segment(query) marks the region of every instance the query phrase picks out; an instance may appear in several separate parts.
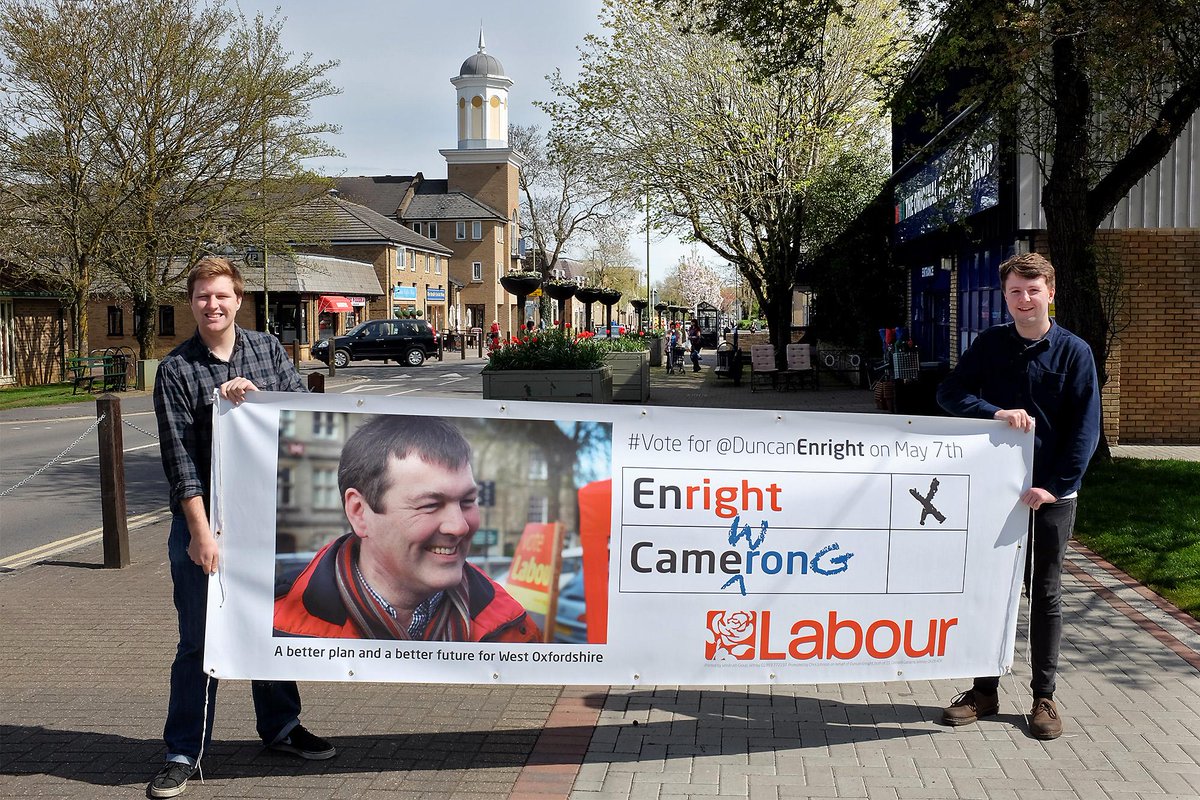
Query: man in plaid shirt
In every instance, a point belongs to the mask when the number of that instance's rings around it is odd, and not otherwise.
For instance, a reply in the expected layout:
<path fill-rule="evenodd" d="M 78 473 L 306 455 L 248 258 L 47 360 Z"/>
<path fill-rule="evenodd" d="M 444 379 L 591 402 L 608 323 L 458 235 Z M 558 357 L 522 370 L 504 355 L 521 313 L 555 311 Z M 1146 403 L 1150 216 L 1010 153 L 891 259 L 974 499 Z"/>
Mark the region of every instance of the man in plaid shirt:
<path fill-rule="evenodd" d="M 211 461 L 213 391 L 238 404 L 249 391 L 305 391 L 303 381 L 278 341 L 270 335 L 241 329 L 234 322 L 243 300 L 244 280 L 227 258 L 202 257 L 188 274 L 187 289 L 198 332 L 164 358 L 157 375 L 154 396 L 163 466 L 168 480 L 173 519 L 168 546 L 181 641 L 171 669 L 169 706 L 164 731 L 168 760 L 148 785 L 148 795 L 157 798 L 173 797 L 183 792 L 211 740 L 217 683 L 205 676 L 203 665 L 208 579 L 219 567 L 219 546 L 208 519 L 209 482 Z M 309 759 L 327 759 L 337 754 L 334 746 L 299 725 L 300 699 L 296 683 L 254 681 L 252 687 L 259 736 L 268 747 Z"/>

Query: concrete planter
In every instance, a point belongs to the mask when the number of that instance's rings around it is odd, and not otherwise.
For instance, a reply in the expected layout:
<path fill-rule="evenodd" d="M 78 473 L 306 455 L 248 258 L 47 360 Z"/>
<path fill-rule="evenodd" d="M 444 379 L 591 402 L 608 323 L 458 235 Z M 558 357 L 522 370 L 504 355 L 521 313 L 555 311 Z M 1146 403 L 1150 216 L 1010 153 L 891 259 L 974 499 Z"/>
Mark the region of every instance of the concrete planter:
<path fill-rule="evenodd" d="M 592 370 L 508 370 L 492 371 L 484 369 L 483 374 L 483 399 L 608 403 L 613 401 L 613 376 L 610 367 L 605 366 Z"/>
<path fill-rule="evenodd" d="M 611 352 L 605 355 L 606 364 L 612 369 L 612 397 L 614 401 L 644 403 L 649 399 L 649 367 L 650 351 L 638 352 Z"/>

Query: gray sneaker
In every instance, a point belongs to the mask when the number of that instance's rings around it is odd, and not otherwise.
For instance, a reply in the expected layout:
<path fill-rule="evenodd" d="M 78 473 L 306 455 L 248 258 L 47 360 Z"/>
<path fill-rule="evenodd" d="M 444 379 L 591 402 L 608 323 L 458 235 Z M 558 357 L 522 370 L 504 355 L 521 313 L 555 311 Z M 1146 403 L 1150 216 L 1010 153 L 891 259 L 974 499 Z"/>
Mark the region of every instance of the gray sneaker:
<path fill-rule="evenodd" d="M 942 720 L 943 724 L 951 726 L 961 726 L 971 724 L 984 717 L 998 714 L 998 693 L 987 694 L 976 689 L 972 689 L 962 693 L 953 699 L 951 705 L 943 710 Z"/>
<path fill-rule="evenodd" d="M 151 798 L 169 798 L 177 796 L 185 791 L 188 779 L 195 773 L 195 767 L 185 763 L 171 761 L 165 764 L 152 780 L 147 787 L 147 796 Z"/>

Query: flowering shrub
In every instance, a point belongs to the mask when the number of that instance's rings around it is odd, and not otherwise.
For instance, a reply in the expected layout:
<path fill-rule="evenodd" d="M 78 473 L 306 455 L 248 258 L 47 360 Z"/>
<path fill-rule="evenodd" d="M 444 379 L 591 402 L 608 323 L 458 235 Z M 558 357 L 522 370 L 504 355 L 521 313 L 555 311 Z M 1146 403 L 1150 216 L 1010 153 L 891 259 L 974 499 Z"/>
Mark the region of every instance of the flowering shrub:
<path fill-rule="evenodd" d="M 495 344 L 489 347 L 487 370 L 542 370 L 595 369 L 603 366 L 605 351 L 596 339 L 587 334 L 573 335 L 568 331 L 550 330 L 526 332 L 511 338 L 508 342 Z"/>
<path fill-rule="evenodd" d="M 647 338 L 638 334 L 627 334 L 622 336 L 612 337 L 596 337 L 596 342 L 607 352 L 636 352 L 649 350 L 649 342 Z"/>

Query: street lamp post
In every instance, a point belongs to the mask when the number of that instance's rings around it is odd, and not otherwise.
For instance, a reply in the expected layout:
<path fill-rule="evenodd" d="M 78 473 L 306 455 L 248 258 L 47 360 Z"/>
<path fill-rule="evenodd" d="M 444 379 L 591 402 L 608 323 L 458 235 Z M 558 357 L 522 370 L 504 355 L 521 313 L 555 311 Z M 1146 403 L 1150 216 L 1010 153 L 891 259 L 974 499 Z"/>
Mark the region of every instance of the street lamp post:
<path fill-rule="evenodd" d="M 646 301 L 645 306 L 647 309 L 652 305 L 651 296 L 650 255 L 650 207 L 649 194 L 647 190 L 645 197 L 646 225 Z M 647 313 L 646 327 L 649 327 L 649 314 Z M 641 322 L 639 314 L 639 327 Z"/>

